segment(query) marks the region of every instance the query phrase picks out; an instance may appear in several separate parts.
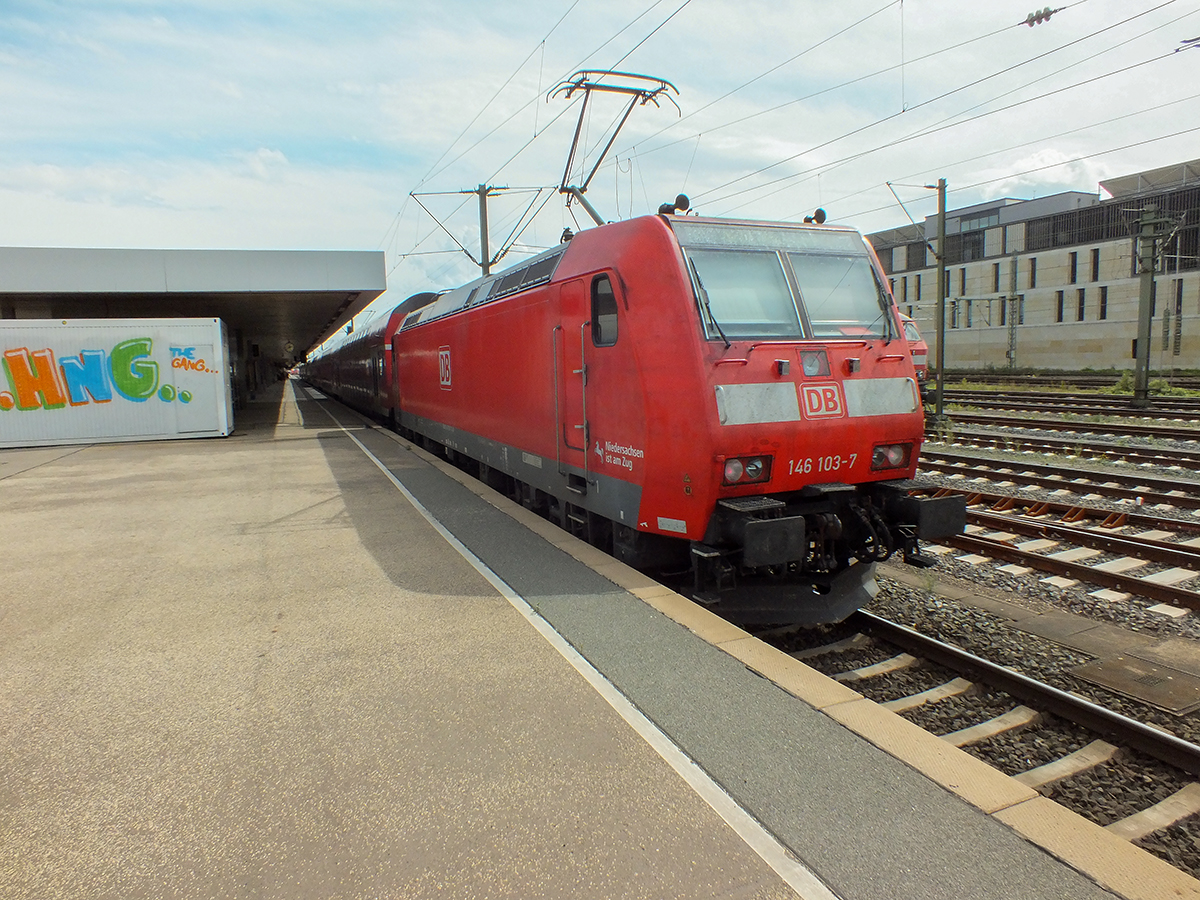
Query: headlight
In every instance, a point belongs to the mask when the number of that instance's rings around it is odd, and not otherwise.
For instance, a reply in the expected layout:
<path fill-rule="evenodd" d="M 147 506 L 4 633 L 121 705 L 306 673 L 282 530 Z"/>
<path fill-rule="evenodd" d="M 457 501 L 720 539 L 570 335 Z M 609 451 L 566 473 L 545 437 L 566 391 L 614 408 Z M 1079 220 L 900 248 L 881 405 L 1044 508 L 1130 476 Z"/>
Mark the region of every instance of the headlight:
<path fill-rule="evenodd" d="M 744 473 L 744 466 L 741 460 L 737 459 L 730 459 L 725 463 L 724 474 L 725 483 L 732 484 L 738 482 Z"/>
<path fill-rule="evenodd" d="M 760 483 L 770 480 L 771 456 L 756 456 L 754 457 L 730 458 L 725 461 L 723 469 L 723 484 L 727 486 Z"/>
<path fill-rule="evenodd" d="M 800 358 L 803 372 L 806 377 L 825 376 L 830 374 L 828 358 L 825 350 L 800 350 Z"/>
<path fill-rule="evenodd" d="M 903 468 L 907 465 L 911 452 L 912 445 L 905 443 L 900 444 L 884 445 L 875 446 L 872 453 L 871 470 L 877 470 Z"/>

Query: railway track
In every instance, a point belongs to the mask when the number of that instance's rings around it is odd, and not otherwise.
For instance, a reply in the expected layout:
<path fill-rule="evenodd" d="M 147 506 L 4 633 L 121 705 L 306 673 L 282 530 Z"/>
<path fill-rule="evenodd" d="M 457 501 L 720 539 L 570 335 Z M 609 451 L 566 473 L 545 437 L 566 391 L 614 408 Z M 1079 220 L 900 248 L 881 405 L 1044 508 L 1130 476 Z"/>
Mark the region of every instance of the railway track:
<path fill-rule="evenodd" d="M 993 461 L 932 456 L 922 462 L 922 469 L 951 475 L 932 491 L 962 493 L 967 501 L 967 532 L 941 541 L 942 546 L 962 551 L 977 565 L 989 559 L 1008 567 L 1003 570 L 1015 576 L 1035 572 L 1062 580 L 1060 588 L 1080 583 L 1096 586 L 1093 594 L 1109 601 L 1137 597 L 1179 609 L 1200 609 L 1197 575 L 1200 564 L 1200 515 L 1185 520 L 1164 515 L 1167 510 L 1200 512 L 1200 483 L 1164 483 L 1161 479 L 1129 477 L 1124 485 L 1101 480 L 1104 474 L 1088 473 L 1091 477 L 1069 479 L 1059 467 L 1039 466 L 1035 472 Z M 1058 496 L 1024 496 L 1019 491 L 1055 487 Z M 1090 505 L 1087 500 L 1106 500 L 1125 504 L 1124 508 Z M 1142 481 L 1152 481 L 1171 491 L 1155 492 Z M 1140 528 L 1136 534 L 1119 534 L 1117 529 Z M 1004 491 L 1002 487 L 1018 490 L 1016 494 Z M 1174 535 L 1179 541 L 1163 540 Z"/>
<path fill-rule="evenodd" d="M 1081 470 L 1076 467 L 1020 461 L 997 460 L 960 453 L 923 449 L 920 458 L 920 470 L 1000 482 L 1019 479 L 1022 484 L 1069 490 L 1144 505 L 1164 504 L 1183 509 L 1200 509 L 1200 482 L 1156 476 L 1145 473 L 1130 474 Z"/>
<path fill-rule="evenodd" d="M 1057 375 L 1045 374 L 990 373 L 962 370 L 964 371 L 947 371 L 945 375 L 947 384 L 962 379 L 973 383 L 1019 386 L 1025 388 L 1058 387 L 1069 385 L 1081 388 L 1098 388 L 1115 386 L 1121 378 L 1116 373 L 1111 375 L 1071 373 Z M 1171 386 L 1192 390 L 1200 390 L 1200 377 L 1192 375 L 1172 375 L 1165 379 Z M 1162 378 L 1162 374 L 1154 374 L 1154 378 Z"/>
<path fill-rule="evenodd" d="M 1123 423 L 1116 425 L 1109 423 L 1040 420 L 1024 417 L 955 412 L 951 417 L 953 424 L 962 423 L 997 428 L 1027 429 L 1041 431 L 1070 432 L 1079 434 L 1082 439 L 1097 434 L 1102 434 L 1196 442 L 1200 442 L 1200 425 L 1144 425 Z"/>
<path fill-rule="evenodd" d="M 1118 835 L 1156 850 L 1156 836 L 1165 830 L 1190 828 L 1176 824 L 1200 811 L 1200 787 L 1193 780 L 1200 772 L 1200 746 L 1102 705 L 871 613 L 859 612 L 825 641 L 794 633 L 763 636 L 788 653 L 1022 781 Z M 1196 874 L 1185 854 L 1159 852 L 1168 861 Z"/>
<path fill-rule="evenodd" d="M 999 433 L 960 427 L 957 419 L 952 426 L 952 441 L 978 447 L 1021 452 L 1027 451 L 1047 454 L 1076 456 L 1162 466 L 1176 466 L 1200 470 L 1200 449 L 1123 444 L 1096 439 L 1092 436 L 1061 437 L 1033 436 L 1017 433 Z M 943 439 L 937 430 L 927 431 L 927 441 L 935 444 Z M 1059 430 L 1067 430 L 1066 425 L 1058 425 Z M 1025 427 L 1026 420 L 1021 420 L 1021 428 Z"/>
<path fill-rule="evenodd" d="M 945 403 L 978 409 L 991 409 L 1075 415 L 1092 415 L 1119 418 L 1194 421 L 1200 420 L 1200 400 L 1188 401 L 1182 398 L 1160 399 L 1147 408 L 1132 407 L 1130 398 L 1107 398 L 1102 395 L 1079 394 L 1075 395 L 1034 392 L 1015 393 L 983 391 L 947 390 L 944 394 Z"/>
<path fill-rule="evenodd" d="M 1083 557 L 1073 555 L 1080 550 L 1094 550 L 1084 532 L 1076 531 L 1074 541 L 1084 541 L 1075 547 L 1056 550 L 1053 554 L 1040 553 L 1042 542 L 1059 543 L 1046 538 L 1035 538 L 1023 546 L 980 535 L 962 535 L 947 539 L 945 545 L 983 559 L 997 560 L 1025 571 L 1035 570 L 1071 582 L 1065 587 L 1078 583 L 1096 585 L 1100 589 L 1143 598 L 1180 609 L 1200 610 L 1200 593 L 1170 581 L 1178 577 L 1193 578 L 1200 567 L 1200 555 L 1192 555 L 1189 564 L 1192 568 L 1177 566 L 1145 576 L 1129 575 L 1119 567 L 1145 565 L 1146 545 L 1133 541 L 1129 542 L 1130 552 L 1118 555 L 1116 559 L 1093 565 L 1077 561 Z M 1018 521 L 1008 517 L 995 520 L 998 527 L 1005 530 L 1022 527 Z M 1064 526 L 1040 525 L 1035 533 L 1063 535 Z M 1111 564 L 1115 567 L 1110 569 L 1102 568 Z M 1163 581 L 1151 580 L 1158 577 Z"/>

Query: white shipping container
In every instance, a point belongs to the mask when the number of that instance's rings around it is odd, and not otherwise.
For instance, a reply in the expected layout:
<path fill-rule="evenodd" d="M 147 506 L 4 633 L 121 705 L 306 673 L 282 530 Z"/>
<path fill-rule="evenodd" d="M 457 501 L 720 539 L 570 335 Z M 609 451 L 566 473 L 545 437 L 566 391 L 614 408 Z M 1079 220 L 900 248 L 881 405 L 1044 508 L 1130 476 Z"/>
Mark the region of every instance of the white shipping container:
<path fill-rule="evenodd" d="M 231 376 L 224 324 L 219 318 L 150 319 L 0 320 L 0 448 L 83 443 L 226 436 L 233 431 Z"/>

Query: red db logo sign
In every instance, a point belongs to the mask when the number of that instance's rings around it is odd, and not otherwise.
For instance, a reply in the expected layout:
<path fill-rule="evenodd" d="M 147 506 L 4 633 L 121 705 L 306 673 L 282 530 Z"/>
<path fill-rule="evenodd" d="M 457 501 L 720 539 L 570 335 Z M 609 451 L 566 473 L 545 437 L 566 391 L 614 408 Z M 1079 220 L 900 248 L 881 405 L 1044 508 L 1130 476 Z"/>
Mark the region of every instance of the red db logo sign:
<path fill-rule="evenodd" d="M 451 352 L 448 346 L 439 347 L 439 374 L 440 384 L 443 389 L 450 390 L 452 382 L 451 361 Z"/>
<path fill-rule="evenodd" d="M 836 417 L 842 416 L 844 412 L 840 389 L 836 383 L 827 383 L 823 384 L 802 384 L 801 389 L 805 416 L 809 418 Z"/>

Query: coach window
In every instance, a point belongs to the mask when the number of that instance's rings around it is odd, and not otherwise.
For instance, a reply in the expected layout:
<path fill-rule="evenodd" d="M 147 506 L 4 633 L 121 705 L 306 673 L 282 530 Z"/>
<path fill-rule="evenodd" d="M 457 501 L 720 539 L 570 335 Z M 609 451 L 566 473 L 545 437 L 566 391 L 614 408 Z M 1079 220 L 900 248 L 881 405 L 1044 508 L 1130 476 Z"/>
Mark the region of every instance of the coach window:
<path fill-rule="evenodd" d="M 610 279 L 606 274 L 593 279 L 591 291 L 591 314 L 593 345 L 598 346 L 611 346 L 616 343 L 618 334 L 617 303 Z"/>

